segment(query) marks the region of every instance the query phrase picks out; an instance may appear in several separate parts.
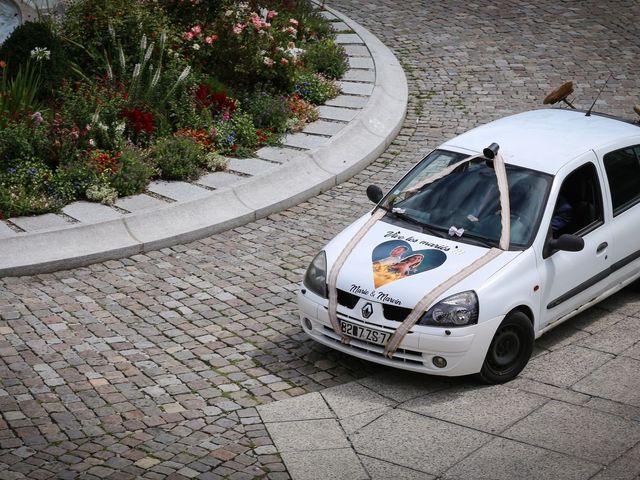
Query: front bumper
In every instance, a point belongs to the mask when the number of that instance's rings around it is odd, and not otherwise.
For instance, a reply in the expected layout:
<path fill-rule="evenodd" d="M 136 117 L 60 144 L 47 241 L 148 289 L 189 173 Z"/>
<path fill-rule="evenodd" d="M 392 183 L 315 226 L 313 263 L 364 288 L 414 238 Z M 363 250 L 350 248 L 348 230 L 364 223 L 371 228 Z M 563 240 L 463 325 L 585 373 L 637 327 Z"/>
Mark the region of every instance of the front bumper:
<path fill-rule="evenodd" d="M 326 300 L 309 292 L 303 293 L 299 290 L 297 298 L 303 330 L 314 340 L 339 351 L 376 363 L 412 371 L 445 376 L 458 376 L 479 373 L 493 336 L 505 316 L 496 317 L 468 327 L 452 328 L 429 327 L 417 325 L 407 334 L 391 359 L 384 356 L 384 347 L 358 339 L 352 338 L 349 344 L 343 344 L 339 333 L 334 332 L 329 319 Z M 344 319 L 361 326 L 392 332 L 396 329 L 389 322 L 385 325 L 366 322 L 348 315 L 346 310 L 338 307 L 338 319 Z M 443 368 L 439 368 L 434 365 L 433 358 L 438 356 L 446 359 L 447 365 Z M 393 322 L 397 328 L 399 323 Z"/>

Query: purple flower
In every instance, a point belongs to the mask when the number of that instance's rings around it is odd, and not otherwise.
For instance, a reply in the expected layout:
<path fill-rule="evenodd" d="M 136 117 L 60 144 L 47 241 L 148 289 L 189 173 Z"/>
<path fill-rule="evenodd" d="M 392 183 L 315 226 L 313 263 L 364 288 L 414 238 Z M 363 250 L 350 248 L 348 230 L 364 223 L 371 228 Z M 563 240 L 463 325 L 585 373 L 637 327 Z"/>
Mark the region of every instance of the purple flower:
<path fill-rule="evenodd" d="M 37 128 L 43 121 L 43 118 L 41 112 L 38 111 L 31 115 L 31 118 L 34 122 Z"/>

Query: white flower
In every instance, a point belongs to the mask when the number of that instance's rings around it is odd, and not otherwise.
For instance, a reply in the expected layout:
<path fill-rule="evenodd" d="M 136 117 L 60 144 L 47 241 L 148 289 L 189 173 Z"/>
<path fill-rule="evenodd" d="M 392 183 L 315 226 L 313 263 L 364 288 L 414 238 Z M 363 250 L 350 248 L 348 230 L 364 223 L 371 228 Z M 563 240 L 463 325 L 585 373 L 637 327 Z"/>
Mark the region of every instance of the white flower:
<path fill-rule="evenodd" d="M 192 46 L 193 49 L 197 51 L 198 50 L 201 48 L 199 44 L 198 43 L 194 43 Z"/>
<path fill-rule="evenodd" d="M 135 79 L 136 78 L 139 76 L 141 67 L 139 63 L 135 65 L 132 77 L 133 78 Z"/>
<path fill-rule="evenodd" d="M 115 132 L 119 135 L 121 135 L 123 134 L 126 127 L 125 121 L 120 123 L 118 123 L 115 128 Z"/>
<path fill-rule="evenodd" d="M 98 122 L 96 126 L 99 130 L 101 130 L 105 132 L 108 131 L 108 127 L 102 122 Z"/>
<path fill-rule="evenodd" d="M 187 66 L 182 72 L 178 78 L 177 81 L 177 83 L 181 82 L 189 75 L 191 68 L 191 66 Z"/>
<path fill-rule="evenodd" d="M 93 147 L 97 146 L 96 145 L 96 143 L 94 139 L 89 139 L 89 145 Z"/>
<path fill-rule="evenodd" d="M 30 54 L 31 58 L 33 58 L 37 61 L 45 60 L 49 60 L 50 58 L 50 52 L 51 51 L 46 48 L 42 47 L 35 47 L 35 48 L 31 50 Z"/>

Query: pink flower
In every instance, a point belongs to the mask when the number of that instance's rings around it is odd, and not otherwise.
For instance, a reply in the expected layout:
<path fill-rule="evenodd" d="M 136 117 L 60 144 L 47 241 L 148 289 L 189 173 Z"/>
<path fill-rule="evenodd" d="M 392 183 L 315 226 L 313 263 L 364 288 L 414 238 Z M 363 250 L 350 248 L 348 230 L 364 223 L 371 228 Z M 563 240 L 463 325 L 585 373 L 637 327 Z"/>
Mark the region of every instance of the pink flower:
<path fill-rule="evenodd" d="M 274 62 L 274 60 L 268 57 L 264 57 L 263 62 L 265 65 L 270 67 L 273 66 Z"/>
<path fill-rule="evenodd" d="M 289 20 L 289 23 L 295 27 L 296 27 L 300 24 L 299 23 L 295 18 L 294 20 L 293 18 Z"/>
<path fill-rule="evenodd" d="M 286 65 L 290 62 L 285 58 L 282 58 L 281 57 L 280 62 L 282 65 Z"/>
<path fill-rule="evenodd" d="M 191 28 L 191 32 L 192 32 L 197 35 L 198 34 L 200 34 L 202 30 L 201 27 L 202 26 L 196 25 Z"/>
<path fill-rule="evenodd" d="M 230 115 L 228 111 L 225 110 L 223 113 L 222 118 L 223 121 L 228 121 L 230 119 Z"/>
<path fill-rule="evenodd" d="M 192 40 L 194 38 L 194 34 L 193 33 L 189 31 L 190 32 L 186 32 L 183 34 L 183 38 L 186 40 Z"/>
<path fill-rule="evenodd" d="M 267 19 L 270 20 L 277 16 L 279 14 L 275 11 L 273 10 L 269 10 L 267 14 Z"/>
<path fill-rule="evenodd" d="M 43 118 L 41 112 L 37 111 L 31 117 L 31 118 L 36 126 L 38 126 L 43 122 Z"/>
<path fill-rule="evenodd" d="M 219 35 L 213 35 L 205 37 L 205 43 L 210 44 L 211 44 L 215 41 L 217 41 L 219 37 L 217 36 Z"/>
<path fill-rule="evenodd" d="M 291 26 L 287 28 L 286 27 L 285 31 L 293 36 L 296 36 L 297 34 L 297 29 L 292 26 Z"/>
<path fill-rule="evenodd" d="M 238 23 L 232 28 L 233 33 L 238 34 L 242 33 L 246 26 L 245 24 Z"/>

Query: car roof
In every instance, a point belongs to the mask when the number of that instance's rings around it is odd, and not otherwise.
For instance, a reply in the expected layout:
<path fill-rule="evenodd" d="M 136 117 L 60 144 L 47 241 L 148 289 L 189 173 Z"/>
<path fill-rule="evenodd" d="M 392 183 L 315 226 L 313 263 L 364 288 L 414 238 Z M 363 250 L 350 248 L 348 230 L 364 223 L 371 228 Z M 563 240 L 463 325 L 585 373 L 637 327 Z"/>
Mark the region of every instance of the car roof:
<path fill-rule="evenodd" d="M 473 151 L 479 153 L 494 141 L 500 146 L 500 152 L 507 163 L 553 174 L 574 158 L 590 150 L 602 147 L 622 139 L 635 136 L 640 138 L 640 126 L 618 119 L 597 114 L 586 116 L 584 111 L 554 108 L 530 111 L 502 118 L 471 130 L 444 143 L 440 148 L 445 149 L 449 147 Z"/>

